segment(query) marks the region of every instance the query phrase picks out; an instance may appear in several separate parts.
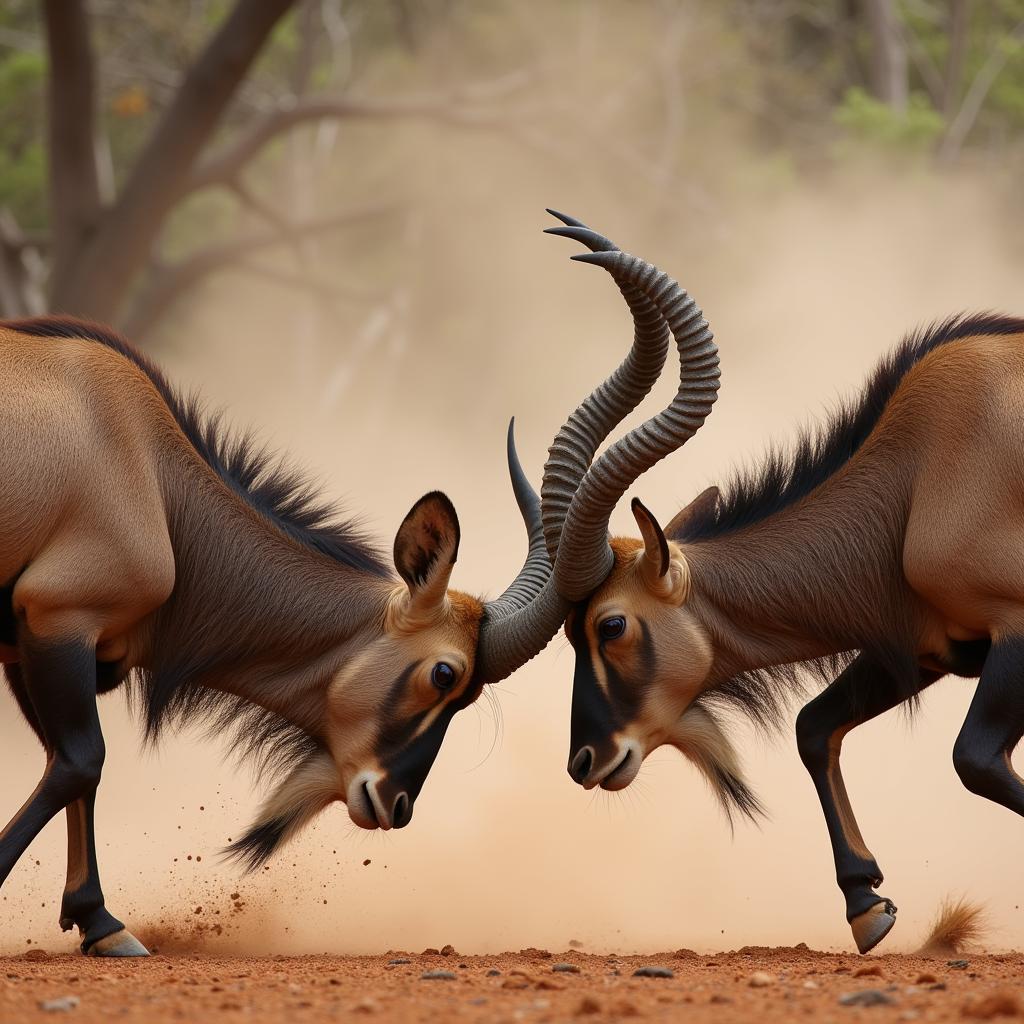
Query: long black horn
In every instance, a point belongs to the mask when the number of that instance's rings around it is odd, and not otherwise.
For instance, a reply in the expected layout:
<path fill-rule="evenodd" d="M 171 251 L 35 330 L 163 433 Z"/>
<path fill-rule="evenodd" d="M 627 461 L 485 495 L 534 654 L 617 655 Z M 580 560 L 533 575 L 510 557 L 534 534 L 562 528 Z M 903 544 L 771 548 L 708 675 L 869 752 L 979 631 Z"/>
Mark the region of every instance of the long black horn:
<path fill-rule="evenodd" d="M 720 375 L 718 351 L 710 327 L 692 298 L 668 275 L 638 257 L 621 252 L 600 252 L 576 255 L 572 259 L 605 267 L 620 287 L 633 286 L 645 295 L 665 319 L 675 340 L 680 359 L 680 385 L 670 405 L 616 442 L 590 467 L 573 496 L 564 523 L 555 564 L 555 582 L 560 595 L 571 601 L 583 600 L 605 580 L 615 560 L 608 542 L 608 522 L 618 500 L 641 473 L 684 444 L 701 427 L 717 397 Z"/>

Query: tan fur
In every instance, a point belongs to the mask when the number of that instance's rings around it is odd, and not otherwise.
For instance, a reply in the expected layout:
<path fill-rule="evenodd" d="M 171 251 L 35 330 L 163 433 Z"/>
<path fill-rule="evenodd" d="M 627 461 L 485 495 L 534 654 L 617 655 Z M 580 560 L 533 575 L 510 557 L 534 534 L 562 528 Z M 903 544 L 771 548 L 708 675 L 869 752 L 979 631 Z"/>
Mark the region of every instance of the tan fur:
<path fill-rule="evenodd" d="M 962 954 L 968 947 L 978 943 L 987 930 L 986 914 L 983 907 L 962 897 L 946 897 L 941 904 L 924 943 L 917 952 L 921 956 L 942 958 Z"/>
<path fill-rule="evenodd" d="M 379 769 L 371 748 L 388 726 L 387 715 L 413 714 L 438 698 L 428 676 L 433 663 L 446 659 L 459 673 L 459 681 L 444 702 L 465 694 L 473 669 L 483 607 L 479 601 L 447 589 L 457 546 L 457 523 L 424 581 L 406 586 L 338 562 L 291 538 L 226 485 L 190 442 L 154 382 L 139 365 L 98 341 L 57 336 L 39 337 L 0 326 L 0 416 L 8 442 L 0 448 L 0 583 L 15 580 L 13 607 L 38 639 L 72 638 L 95 645 L 99 661 L 115 662 L 121 675 L 204 644 L 206 673 L 189 684 L 222 691 L 265 709 L 326 744 L 335 757 L 331 771 L 322 762 L 300 764 L 272 795 L 260 813 L 284 815 L 298 828 L 328 796 L 344 799 L 352 776 Z M 419 665 L 394 708 L 383 706 L 393 684 L 411 662 Z M 430 543 L 431 530 L 406 517 L 405 549 Z M 17 649 L 4 647 L 0 661 L 16 662 Z M 78 857 L 72 848 L 70 872 L 78 878 Z"/>
<path fill-rule="evenodd" d="M 668 594 L 646 566 L 641 541 L 614 538 L 615 568 L 587 604 L 587 638 L 596 652 L 595 623 L 612 613 L 627 618 L 626 635 L 605 645 L 602 657 L 616 665 L 627 684 L 644 688 L 644 715 L 629 730 L 648 752 L 669 736 L 692 700 L 746 672 L 857 650 L 888 638 L 906 647 L 926 666 L 942 666 L 953 641 L 1024 634 L 1024 334 L 972 336 L 946 343 L 927 354 L 905 374 L 869 437 L 847 462 L 807 496 L 763 520 L 720 536 L 681 545 L 670 543 L 672 562 L 688 586 Z M 656 677 L 644 677 L 635 655 L 640 620 L 646 623 L 656 648 Z M 864 848 L 837 770 L 832 783 L 848 837 L 857 849 Z M 719 499 L 711 488 L 672 521 L 677 529 L 698 505 L 706 508 Z"/>

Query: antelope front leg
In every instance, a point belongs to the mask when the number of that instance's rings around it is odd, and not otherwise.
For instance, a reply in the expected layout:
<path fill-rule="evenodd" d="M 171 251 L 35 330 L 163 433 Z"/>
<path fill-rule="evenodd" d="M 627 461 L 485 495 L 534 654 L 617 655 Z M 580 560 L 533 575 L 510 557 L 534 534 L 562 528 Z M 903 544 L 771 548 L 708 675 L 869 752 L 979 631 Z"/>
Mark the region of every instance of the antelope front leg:
<path fill-rule="evenodd" d="M 802 709 L 796 723 L 797 741 L 801 758 L 815 785 L 826 821 L 834 854 L 837 881 L 845 897 L 847 915 L 859 952 L 866 953 L 888 934 L 895 922 L 896 906 L 874 891 L 883 881 L 882 872 L 863 839 L 849 800 L 840 766 L 841 741 L 851 730 L 913 696 L 938 678 L 936 674 L 920 674 L 911 686 L 894 680 L 882 667 L 862 653 L 826 690 Z"/>
<path fill-rule="evenodd" d="M 94 813 L 96 790 L 67 806 L 68 848 L 67 880 L 62 902 L 60 924 L 65 932 L 76 926 L 82 938 L 82 951 L 88 955 L 114 957 L 148 956 L 148 950 L 106 908 L 99 877 L 94 834 Z"/>

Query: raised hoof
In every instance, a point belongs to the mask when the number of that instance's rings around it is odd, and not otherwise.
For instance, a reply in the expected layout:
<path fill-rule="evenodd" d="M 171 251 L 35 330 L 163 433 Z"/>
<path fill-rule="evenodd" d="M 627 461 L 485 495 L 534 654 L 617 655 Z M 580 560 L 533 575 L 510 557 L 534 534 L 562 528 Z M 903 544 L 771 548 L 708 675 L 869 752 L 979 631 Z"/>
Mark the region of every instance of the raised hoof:
<path fill-rule="evenodd" d="M 889 900 L 883 899 L 867 911 L 854 918 L 850 923 L 851 929 L 859 952 L 863 954 L 868 952 L 884 939 L 896 922 L 896 907 Z"/>
<path fill-rule="evenodd" d="M 106 957 L 146 957 L 150 955 L 145 946 L 126 929 L 123 929 L 98 940 L 87 948 L 82 948 L 86 956 Z"/>

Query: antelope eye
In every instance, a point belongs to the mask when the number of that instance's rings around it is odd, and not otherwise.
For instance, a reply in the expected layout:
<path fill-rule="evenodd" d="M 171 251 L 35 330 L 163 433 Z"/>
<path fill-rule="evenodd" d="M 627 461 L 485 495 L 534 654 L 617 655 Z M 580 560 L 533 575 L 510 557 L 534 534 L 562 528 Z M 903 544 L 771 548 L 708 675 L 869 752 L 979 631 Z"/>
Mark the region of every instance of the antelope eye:
<path fill-rule="evenodd" d="M 456 672 L 450 665 L 444 662 L 439 662 L 433 667 L 431 675 L 431 681 L 435 688 L 440 691 L 444 692 L 450 689 L 455 685 L 456 679 Z"/>
<path fill-rule="evenodd" d="M 624 617 L 620 616 L 615 616 L 604 620 L 600 624 L 598 629 L 599 635 L 602 640 L 612 640 L 621 637 L 625 631 L 626 625 L 626 621 Z"/>

